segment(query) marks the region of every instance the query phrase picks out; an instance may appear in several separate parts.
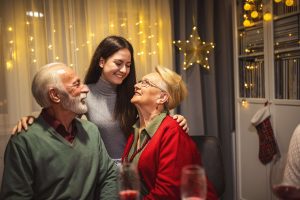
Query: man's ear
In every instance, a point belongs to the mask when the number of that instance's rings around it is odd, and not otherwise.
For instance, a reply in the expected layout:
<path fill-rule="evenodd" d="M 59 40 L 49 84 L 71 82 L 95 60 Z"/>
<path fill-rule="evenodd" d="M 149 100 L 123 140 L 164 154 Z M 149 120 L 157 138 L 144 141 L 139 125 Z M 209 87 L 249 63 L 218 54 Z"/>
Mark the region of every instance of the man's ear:
<path fill-rule="evenodd" d="M 59 103 L 61 101 L 60 96 L 57 91 L 56 89 L 52 88 L 50 88 L 49 91 L 48 90 L 50 100 L 55 103 Z"/>
<path fill-rule="evenodd" d="M 160 96 L 157 100 L 157 104 L 166 104 L 164 103 L 168 102 L 169 97 L 167 93 L 166 92 L 162 92 L 161 91 Z"/>
<path fill-rule="evenodd" d="M 99 65 L 102 69 L 104 67 L 105 61 L 101 56 L 99 63 Z"/>

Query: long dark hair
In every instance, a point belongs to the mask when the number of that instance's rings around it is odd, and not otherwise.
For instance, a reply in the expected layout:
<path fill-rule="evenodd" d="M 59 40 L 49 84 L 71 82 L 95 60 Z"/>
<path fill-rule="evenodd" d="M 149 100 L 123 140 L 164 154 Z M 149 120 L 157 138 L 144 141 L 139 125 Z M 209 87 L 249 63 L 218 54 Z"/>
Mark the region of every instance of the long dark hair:
<path fill-rule="evenodd" d="M 114 116 L 116 120 L 119 120 L 121 129 L 127 136 L 132 130 L 132 125 L 136 122 L 137 116 L 137 111 L 134 105 L 130 101 L 134 93 L 134 85 L 136 82 L 136 76 L 133 47 L 125 38 L 118 36 L 109 36 L 102 40 L 96 49 L 93 56 L 88 70 L 84 80 L 85 84 L 89 84 L 96 83 L 100 77 L 102 70 L 99 66 L 100 58 L 107 60 L 111 56 L 118 51 L 122 49 L 128 49 L 131 54 L 131 61 L 130 72 L 120 85 L 117 86 L 117 97 L 115 106 L 114 111 Z"/>

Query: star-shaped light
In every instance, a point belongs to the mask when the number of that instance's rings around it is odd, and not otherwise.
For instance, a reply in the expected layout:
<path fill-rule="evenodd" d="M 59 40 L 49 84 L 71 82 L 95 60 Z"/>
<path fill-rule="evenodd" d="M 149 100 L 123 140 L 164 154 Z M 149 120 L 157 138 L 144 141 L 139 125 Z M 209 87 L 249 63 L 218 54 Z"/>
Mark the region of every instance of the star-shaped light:
<path fill-rule="evenodd" d="M 211 49 L 215 47 L 213 43 L 207 43 L 201 40 L 200 38 L 196 27 L 193 27 L 193 30 L 191 35 L 190 36 L 190 40 L 183 41 L 177 40 L 179 41 L 173 41 L 173 42 L 179 49 L 181 51 L 184 53 L 184 57 L 183 68 L 185 70 L 190 67 L 195 63 L 202 65 L 204 68 L 209 69 L 208 58 L 208 53 L 209 55 Z"/>

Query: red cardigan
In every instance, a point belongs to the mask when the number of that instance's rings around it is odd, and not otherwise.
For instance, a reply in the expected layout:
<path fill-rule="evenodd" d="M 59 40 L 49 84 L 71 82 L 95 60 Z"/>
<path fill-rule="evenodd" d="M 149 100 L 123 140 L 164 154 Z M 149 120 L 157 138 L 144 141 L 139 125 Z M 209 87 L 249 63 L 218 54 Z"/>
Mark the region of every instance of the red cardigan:
<path fill-rule="evenodd" d="M 158 129 L 150 140 L 141 154 L 138 163 L 138 169 L 141 179 L 148 189 L 150 193 L 142 199 L 149 200 L 176 200 L 176 199 L 180 200 L 180 177 L 183 166 L 191 164 L 197 164 L 201 165 L 201 158 L 196 146 L 192 140 L 182 129 L 175 120 L 168 116 L 165 117 Z M 207 200 L 217 200 L 216 194 L 212 185 L 208 180 L 207 187 Z M 131 134 L 127 142 L 122 159 L 123 160 L 127 158 L 135 136 Z"/>

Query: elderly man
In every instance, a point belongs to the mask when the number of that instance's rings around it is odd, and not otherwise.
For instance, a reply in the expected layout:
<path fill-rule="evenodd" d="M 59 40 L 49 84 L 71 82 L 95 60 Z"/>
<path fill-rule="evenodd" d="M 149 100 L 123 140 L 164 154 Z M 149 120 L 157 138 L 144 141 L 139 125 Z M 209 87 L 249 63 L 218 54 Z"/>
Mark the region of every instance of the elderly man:
<path fill-rule="evenodd" d="M 62 199 L 86 200 L 91 199 L 117 199 L 116 178 L 116 167 L 108 155 L 102 141 L 97 127 L 90 122 L 76 118 L 77 115 L 85 113 L 87 109 L 85 101 L 89 89 L 83 85 L 78 77 L 72 69 L 61 63 L 51 63 L 40 69 L 35 76 L 32 83 L 32 93 L 38 103 L 43 109 L 40 115 L 26 133 L 12 136 L 6 148 L 4 165 L 4 171 L 0 196 L 0 199 L 23 199 L 53 199 L 57 200 Z"/>

